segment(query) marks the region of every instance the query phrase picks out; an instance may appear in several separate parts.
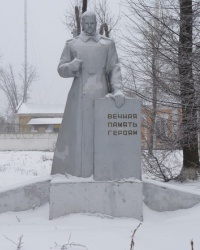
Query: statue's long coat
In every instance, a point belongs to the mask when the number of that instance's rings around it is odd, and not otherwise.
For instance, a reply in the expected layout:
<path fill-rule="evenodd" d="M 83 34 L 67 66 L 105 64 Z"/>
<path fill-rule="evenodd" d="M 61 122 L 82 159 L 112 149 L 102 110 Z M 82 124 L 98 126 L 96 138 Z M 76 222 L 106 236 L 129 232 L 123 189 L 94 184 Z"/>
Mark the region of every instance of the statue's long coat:
<path fill-rule="evenodd" d="M 69 174 L 80 177 L 90 177 L 93 173 L 94 136 L 94 99 L 102 98 L 106 96 L 107 93 L 115 91 L 122 88 L 121 83 L 121 74 L 117 55 L 114 43 L 112 40 L 97 34 L 91 37 L 87 36 L 83 32 L 81 35 L 71 40 L 66 42 L 58 67 L 58 71 L 61 77 L 75 77 L 69 93 L 61 127 L 59 133 L 55 152 L 53 160 L 52 173 Z M 78 74 L 70 70 L 70 63 L 75 57 L 83 61 L 81 70 Z"/>

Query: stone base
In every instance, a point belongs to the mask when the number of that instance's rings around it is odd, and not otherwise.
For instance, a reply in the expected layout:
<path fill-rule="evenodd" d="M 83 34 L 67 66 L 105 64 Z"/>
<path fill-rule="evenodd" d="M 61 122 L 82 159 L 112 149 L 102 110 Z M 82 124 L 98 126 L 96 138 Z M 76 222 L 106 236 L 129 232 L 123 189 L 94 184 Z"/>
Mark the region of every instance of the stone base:
<path fill-rule="evenodd" d="M 35 207 L 39 207 L 49 202 L 49 190 L 50 182 L 52 178 L 50 177 L 39 177 L 22 183 L 21 183 L 10 186 L 4 188 L 0 188 L 0 213 L 2 213 L 12 211 L 12 212 L 25 211 L 30 209 L 34 209 Z"/>
<path fill-rule="evenodd" d="M 50 219 L 56 218 L 62 216 L 74 213 L 100 213 L 108 215 L 115 217 L 129 217 L 137 219 L 142 221 L 143 217 L 143 191 L 142 182 L 138 180 L 111 181 L 109 182 L 103 181 L 105 182 L 88 181 L 81 179 L 81 182 L 77 177 L 77 180 L 71 180 L 64 178 L 54 178 L 51 183 L 50 188 Z"/>
<path fill-rule="evenodd" d="M 181 187 L 168 183 L 162 183 L 157 181 L 149 180 L 143 180 L 143 184 L 144 202 L 147 206 L 153 210 L 160 212 L 169 211 L 174 211 L 180 209 L 187 209 L 192 207 L 195 205 L 200 203 L 200 196 L 199 192 L 185 190 L 185 188 Z"/>

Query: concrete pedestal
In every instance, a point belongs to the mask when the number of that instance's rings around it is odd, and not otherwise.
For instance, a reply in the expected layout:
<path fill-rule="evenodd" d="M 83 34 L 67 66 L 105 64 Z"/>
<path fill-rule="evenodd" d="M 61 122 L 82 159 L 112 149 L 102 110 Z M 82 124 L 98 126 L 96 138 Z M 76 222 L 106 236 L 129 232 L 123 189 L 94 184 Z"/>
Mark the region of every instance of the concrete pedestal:
<path fill-rule="evenodd" d="M 51 183 L 50 188 L 50 219 L 56 218 L 62 216 L 74 213 L 100 213 L 108 215 L 115 217 L 129 217 L 137 219 L 141 221 L 143 217 L 142 182 L 138 180 L 110 181 L 96 181 L 79 179 L 79 178 L 72 180 L 65 178 L 54 178 Z"/>

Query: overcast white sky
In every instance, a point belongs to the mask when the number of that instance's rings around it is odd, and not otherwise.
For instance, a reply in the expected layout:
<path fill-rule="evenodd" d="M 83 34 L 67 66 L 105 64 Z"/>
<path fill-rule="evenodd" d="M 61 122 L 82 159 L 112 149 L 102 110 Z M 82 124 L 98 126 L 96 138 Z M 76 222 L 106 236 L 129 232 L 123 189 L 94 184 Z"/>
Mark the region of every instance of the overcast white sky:
<path fill-rule="evenodd" d="M 65 103 L 70 86 L 70 81 L 59 77 L 57 73 L 57 65 L 66 40 L 72 37 L 71 35 L 62 22 L 64 19 L 64 14 L 71 0 L 27 0 L 28 6 L 28 60 L 29 64 L 36 66 L 39 76 L 38 80 L 32 85 L 31 100 L 28 102 L 41 103 Z M 24 60 L 24 0 L 0 0 L 0 53 L 2 56 L 0 60 L 1 65 L 6 65 L 10 63 L 14 66 L 16 74 L 20 70 Z M 112 8 L 117 12 L 119 11 L 119 4 L 120 0 L 108 0 L 108 2 Z M 0 92 L 1 103 L 0 113 L 2 113 L 5 107 L 5 100 Z"/>

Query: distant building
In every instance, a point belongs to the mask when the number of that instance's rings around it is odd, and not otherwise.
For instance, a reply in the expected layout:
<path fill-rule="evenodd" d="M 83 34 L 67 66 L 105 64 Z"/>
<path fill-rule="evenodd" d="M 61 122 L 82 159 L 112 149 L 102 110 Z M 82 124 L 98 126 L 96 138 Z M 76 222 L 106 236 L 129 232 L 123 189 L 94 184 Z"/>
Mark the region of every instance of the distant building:
<path fill-rule="evenodd" d="M 21 103 L 18 107 L 15 114 L 15 121 L 17 130 L 19 130 L 15 132 L 26 133 L 35 132 L 39 133 L 52 132 L 58 132 L 59 129 L 62 121 L 62 117 L 64 112 L 64 105 L 62 104 L 41 104 L 25 103 Z"/>
<path fill-rule="evenodd" d="M 59 130 L 61 124 L 64 111 L 64 105 L 56 104 L 41 104 L 25 103 L 21 103 L 16 111 L 15 118 L 16 127 L 15 132 L 24 133 L 50 133 L 52 132 L 57 133 Z M 180 147 L 181 129 L 181 109 L 165 108 L 158 108 L 156 114 L 156 119 L 153 133 L 154 135 L 154 148 L 159 149 L 169 148 L 173 147 L 178 148 Z M 141 134 L 142 148 L 147 149 L 150 142 L 151 132 L 151 124 L 152 126 L 151 113 L 152 111 L 151 107 L 145 106 L 142 109 L 141 130 Z"/>
<path fill-rule="evenodd" d="M 151 119 L 152 112 L 152 108 L 147 106 L 145 108 L 145 105 L 142 109 L 141 130 L 141 134 L 142 146 L 147 149 L 150 144 L 151 133 L 153 132 L 153 136 L 154 146 L 155 149 L 176 148 L 180 148 L 181 128 L 182 117 L 181 113 L 181 109 L 175 109 L 170 107 L 162 108 L 164 107 L 157 108 L 154 128 L 152 129 L 152 117 Z"/>

